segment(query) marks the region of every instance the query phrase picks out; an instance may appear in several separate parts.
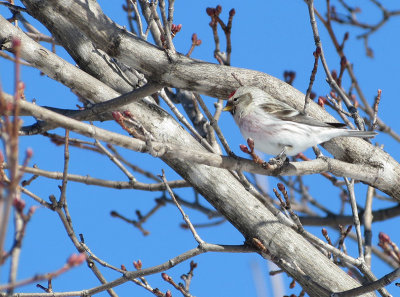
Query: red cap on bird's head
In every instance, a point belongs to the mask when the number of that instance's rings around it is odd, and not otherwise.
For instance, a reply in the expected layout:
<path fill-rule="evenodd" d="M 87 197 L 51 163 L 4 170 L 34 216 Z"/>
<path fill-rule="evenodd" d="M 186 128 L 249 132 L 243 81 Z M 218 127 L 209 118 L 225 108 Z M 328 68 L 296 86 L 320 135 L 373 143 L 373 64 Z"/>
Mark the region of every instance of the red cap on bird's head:
<path fill-rule="evenodd" d="M 236 89 L 235 91 L 232 91 L 229 96 L 230 99 L 236 92 Z"/>

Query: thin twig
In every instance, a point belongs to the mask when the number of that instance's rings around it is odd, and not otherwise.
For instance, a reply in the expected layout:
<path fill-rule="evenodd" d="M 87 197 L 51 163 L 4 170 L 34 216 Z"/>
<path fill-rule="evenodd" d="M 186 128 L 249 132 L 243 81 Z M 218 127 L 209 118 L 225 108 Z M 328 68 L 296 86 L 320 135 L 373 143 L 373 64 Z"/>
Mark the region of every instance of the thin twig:
<path fill-rule="evenodd" d="M 357 204 L 354 191 L 354 181 L 352 178 L 349 182 L 349 179 L 345 177 L 344 179 L 347 187 L 353 214 L 353 222 L 355 226 L 356 230 L 358 246 L 359 257 L 363 262 L 364 260 L 363 245 L 361 232 L 360 221 L 358 215 Z"/>
<path fill-rule="evenodd" d="M 91 177 L 87 175 L 85 176 L 73 174 L 67 174 L 67 180 L 82 183 L 89 185 L 94 185 L 101 186 L 109 188 L 122 189 L 137 189 L 151 191 L 162 191 L 166 189 L 164 183 L 156 183 L 150 184 L 138 182 L 136 181 L 135 183 L 122 181 L 113 181 L 95 178 Z M 29 167 L 22 167 L 21 165 L 20 169 L 24 172 L 30 173 L 49 178 L 53 179 L 62 180 L 63 178 L 63 172 L 48 171 L 37 168 Z M 169 186 L 172 188 L 188 187 L 190 185 L 184 180 L 177 180 L 175 181 L 168 182 Z M 7 164 L 1 164 L 6 168 L 8 168 Z"/>
<path fill-rule="evenodd" d="M 311 99 L 310 97 L 312 89 L 313 84 L 315 80 L 315 78 L 317 71 L 318 67 L 318 63 L 319 57 L 321 53 L 321 50 L 318 46 L 317 48 L 313 54 L 314 58 L 315 58 L 313 67 L 310 78 L 309 85 L 306 92 L 305 98 L 305 102 L 303 110 L 303 113 L 306 114 L 306 111 L 308 106 Z"/>
<path fill-rule="evenodd" d="M 374 113 L 371 127 L 371 131 L 374 131 L 376 129 L 377 125 L 377 118 L 378 108 L 381 98 L 382 90 L 378 89 L 377 96 L 375 97 L 374 106 L 373 104 Z"/>
<path fill-rule="evenodd" d="M 193 127 L 179 111 L 169 98 L 166 93 L 164 89 L 162 89 L 159 93 L 162 99 L 164 100 L 171 110 L 182 124 L 190 131 L 205 148 L 211 152 L 214 152 L 214 150 L 211 146 Z"/>
<path fill-rule="evenodd" d="M 162 174 L 161 177 L 171 197 L 181 213 L 184 220 L 187 225 L 192 233 L 196 241 L 201 245 L 205 243 L 198 234 L 194 227 L 190 221 L 188 216 L 187 216 L 182 208 L 176 199 L 174 194 L 168 184 L 166 179 L 164 170 L 162 170 Z"/>
<path fill-rule="evenodd" d="M 359 287 L 347 291 L 335 293 L 331 293 L 331 297 L 348 297 L 357 296 L 371 292 L 379 289 L 390 284 L 394 281 L 400 277 L 400 268 L 395 269 L 395 270 L 381 278 L 371 283 L 365 284 Z M 386 296 L 390 296 L 392 295 L 388 295 Z"/>
<path fill-rule="evenodd" d="M 372 235 L 372 226 L 373 216 L 372 207 L 373 197 L 375 190 L 372 186 L 368 186 L 364 212 L 363 218 L 364 228 L 364 238 L 365 242 L 364 255 L 365 261 L 369 268 L 370 266 L 371 268 L 371 257 Z"/>
<path fill-rule="evenodd" d="M 164 26 L 164 30 L 167 43 L 167 48 L 170 50 L 175 51 L 175 48 L 173 44 L 172 39 L 171 28 L 172 24 L 169 24 L 169 21 L 167 17 L 166 9 L 165 4 L 165 0 L 159 0 L 159 5 L 163 22 Z"/>
<path fill-rule="evenodd" d="M 130 182 L 135 183 L 136 183 L 136 179 L 135 178 L 129 171 L 117 158 L 117 157 L 110 152 L 96 139 L 95 140 L 95 144 L 103 153 L 107 155 L 110 159 L 128 178 Z"/>
<path fill-rule="evenodd" d="M 214 118 L 210 112 L 199 94 L 195 93 L 193 93 L 197 101 L 200 105 L 205 113 L 207 117 L 210 122 L 210 124 L 213 128 L 222 144 L 225 150 L 228 155 L 233 155 L 233 153 L 230 148 L 228 143 L 223 135 L 223 134 L 218 125 L 218 123 Z"/>
<path fill-rule="evenodd" d="M 62 180 L 61 193 L 59 203 L 62 205 L 64 205 L 66 200 L 66 191 L 68 180 L 67 176 L 68 176 L 69 155 L 69 130 L 65 130 L 65 134 L 64 159 L 64 167 Z"/>

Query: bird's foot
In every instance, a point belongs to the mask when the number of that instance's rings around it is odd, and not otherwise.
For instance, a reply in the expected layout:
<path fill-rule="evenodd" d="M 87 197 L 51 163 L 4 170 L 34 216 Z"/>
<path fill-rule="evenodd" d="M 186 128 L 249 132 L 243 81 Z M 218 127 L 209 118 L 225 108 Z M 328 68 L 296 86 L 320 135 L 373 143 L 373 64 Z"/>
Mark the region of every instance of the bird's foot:
<path fill-rule="evenodd" d="M 270 159 L 268 162 L 268 164 L 277 166 L 278 167 L 282 167 L 283 165 L 287 165 L 289 162 L 289 160 L 285 154 L 283 153 L 284 154 L 280 154 L 275 157 Z"/>

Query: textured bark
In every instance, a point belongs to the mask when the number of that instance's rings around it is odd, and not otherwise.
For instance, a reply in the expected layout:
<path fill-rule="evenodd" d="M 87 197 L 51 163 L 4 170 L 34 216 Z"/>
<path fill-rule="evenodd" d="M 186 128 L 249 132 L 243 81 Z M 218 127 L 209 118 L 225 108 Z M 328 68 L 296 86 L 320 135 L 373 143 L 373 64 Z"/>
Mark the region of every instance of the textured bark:
<path fill-rule="evenodd" d="M 27 47 L 21 51 L 23 58 L 34 64 L 45 73 L 69 87 L 79 94 L 95 102 L 99 102 L 111 99 L 126 91 L 127 84 L 118 80 L 115 72 L 109 70 L 109 65 L 98 60 L 100 52 L 79 46 L 92 42 L 105 53 L 145 75 L 147 79 L 169 86 L 189 90 L 216 97 L 225 97 L 239 85 L 230 73 L 235 73 L 240 79 L 250 85 L 258 85 L 272 95 L 298 108 L 303 106 L 304 95 L 300 92 L 287 84 L 266 74 L 250 70 L 221 66 L 190 59 L 178 54 L 167 52 L 137 38 L 112 22 L 101 11 L 95 1 L 55 1 L 23 0 L 29 13 L 45 25 L 68 51 L 82 69 L 99 80 L 80 74 L 81 85 L 75 81 L 72 72 L 79 70 L 66 62 L 60 70 L 61 61 L 51 60 L 53 56 L 46 54 L 45 60 L 39 63 L 40 54 L 31 53 Z M 282 223 L 235 179 L 227 170 L 194 163 L 184 159 L 163 157 L 163 160 L 191 184 L 198 191 L 240 231 L 248 242 L 256 237 L 263 243 L 273 261 L 297 280 L 310 296 L 328 296 L 332 292 L 345 290 L 359 286 L 357 282 L 329 260 L 301 235 Z M 326 147 L 335 157 L 351 162 L 369 164 L 377 168 L 375 180 L 371 184 L 395 198 L 400 199 L 400 172 L 399 165 L 386 153 L 362 140 L 356 139 L 341 139 L 327 143 Z M 131 104 L 125 107 L 154 137 L 158 142 L 171 143 L 180 146 L 183 151 L 186 147 L 204 152 L 204 148 L 167 113 L 151 102 L 143 100 Z M 316 118 L 333 118 L 317 105 L 311 105 L 309 111 Z M 0 26 L 3 35 L 6 28 Z M 106 77 L 98 73 L 110 73 Z M 362 296 L 374 296 L 373 292 Z M 108 76 L 115 76 L 112 80 Z"/>

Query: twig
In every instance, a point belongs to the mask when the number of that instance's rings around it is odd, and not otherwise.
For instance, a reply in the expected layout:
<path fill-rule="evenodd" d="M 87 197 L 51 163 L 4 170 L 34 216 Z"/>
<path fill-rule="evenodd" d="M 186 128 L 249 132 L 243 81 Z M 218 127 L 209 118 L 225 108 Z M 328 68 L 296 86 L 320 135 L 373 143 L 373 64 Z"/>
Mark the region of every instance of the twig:
<path fill-rule="evenodd" d="M 281 205 L 283 206 L 285 210 L 289 212 L 291 218 L 296 225 L 297 226 L 297 230 L 300 234 L 304 232 L 304 228 L 301 223 L 296 213 L 292 210 L 290 200 L 288 196 L 286 189 L 283 184 L 279 183 L 278 184 L 278 188 L 282 193 L 285 199 L 284 203 L 278 191 L 274 188 L 273 190 L 277 198 L 281 201 Z"/>
<path fill-rule="evenodd" d="M 3 51 L 0 51 L 0 57 L 2 57 L 13 62 L 15 62 L 15 58 L 14 58 Z M 24 61 L 21 61 L 20 64 L 26 66 L 32 67 L 34 66 L 29 63 Z"/>
<path fill-rule="evenodd" d="M 174 4 L 175 0 L 168 0 L 168 25 L 171 26 L 172 26 L 173 22 L 174 14 Z"/>
<path fill-rule="evenodd" d="M 141 39 L 141 31 L 138 32 L 140 33 L 137 33 L 133 25 L 133 22 L 134 18 L 138 17 L 136 14 L 133 18 L 132 13 L 134 2 L 136 5 L 136 2 L 132 0 L 126 0 L 126 5 L 122 5 L 122 9 L 127 13 L 128 25 L 129 23 L 130 30 L 132 33 L 138 35 Z"/>
<path fill-rule="evenodd" d="M 62 205 L 64 205 L 66 200 L 66 191 L 68 180 L 67 176 L 68 176 L 69 155 L 69 130 L 65 130 L 65 141 L 64 160 L 64 167 L 62 180 L 61 193 L 59 203 Z"/>
<path fill-rule="evenodd" d="M 372 204 L 373 200 L 374 188 L 370 186 L 368 186 L 364 212 L 363 218 L 364 228 L 364 237 L 365 241 L 364 254 L 365 261 L 369 268 L 370 266 L 371 268 L 371 257 L 372 235 L 372 223 L 373 219 Z"/>
<path fill-rule="evenodd" d="M 68 236 L 75 247 L 82 254 L 84 250 L 79 241 L 77 237 L 72 224 L 72 220 L 68 208 L 67 201 L 62 205 L 57 201 L 54 195 L 50 195 L 49 199 L 52 203 L 52 208 L 57 214 L 63 225 Z M 88 266 L 100 282 L 100 283 L 104 284 L 108 283 L 104 277 L 98 269 L 94 262 L 90 263 L 87 258 Z M 106 292 L 112 297 L 117 297 L 116 293 L 110 287 Z M 85 254 L 82 255 L 86 258 Z"/>
<path fill-rule="evenodd" d="M 91 107 L 84 110 L 77 110 L 70 113 L 67 115 L 70 117 L 77 120 L 91 120 L 92 118 L 97 119 L 99 115 L 105 112 L 109 112 L 111 110 L 117 110 L 123 106 L 133 102 L 134 101 L 142 98 L 152 94 L 158 91 L 161 87 L 160 85 L 151 83 L 147 83 L 147 84 L 139 88 L 115 98 L 104 102 L 93 105 Z M 29 131 L 29 135 L 41 133 L 54 128 L 54 126 L 48 123 L 39 122 L 41 123 L 34 126 L 23 127 L 21 131 Z"/>
<path fill-rule="evenodd" d="M 337 111 L 339 115 L 343 120 L 346 124 L 346 125 L 352 129 L 354 129 L 354 126 L 347 117 L 351 117 L 351 113 L 348 112 L 342 109 L 341 105 L 339 105 L 336 101 L 336 96 L 332 98 L 331 96 L 327 95 L 326 97 L 332 105 L 333 108 Z"/>
<path fill-rule="evenodd" d="M 14 235 L 15 233 L 14 243 L 12 248 L 9 254 L 11 254 L 11 259 L 10 268 L 9 279 L 8 283 L 12 284 L 16 281 L 19 264 L 22 242 L 25 233 L 25 229 L 27 222 L 24 218 L 23 209 L 19 209 L 16 206 L 14 213 L 14 226 L 15 230 Z M 14 287 L 8 289 L 7 293 L 12 294 L 14 290 Z M 0 261 L 0 263 L 4 263 L 6 257 L 2 255 Z M 20 203 L 24 200 L 19 199 Z"/>
<path fill-rule="evenodd" d="M 195 33 L 193 33 L 191 38 L 192 42 L 191 46 L 187 54 L 185 55 L 188 57 L 190 57 L 193 51 L 196 46 L 200 46 L 202 42 L 201 40 L 197 38 L 197 34 Z"/>
<path fill-rule="evenodd" d="M 169 19 L 168 21 L 167 16 L 165 4 L 165 0 L 159 0 L 159 5 L 164 26 L 164 35 L 166 39 L 167 44 L 167 48 L 170 50 L 175 51 L 175 48 L 172 41 L 172 34 L 171 30 L 172 24 L 169 24 Z M 156 11 L 154 8 L 153 13 L 156 13 Z"/>
<path fill-rule="evenodd" d="M 308 106 L 311 99 L 310 97 L 312 89 L 313 84 L 315 80 L 316 72 L 317 74 L 319 55 L 320 57 L 321 51 L 321 50 L 318 46 L 313 54 L 313 55 L 315 59 L 314 61 L 314 65 L 311 74 L 308 88 L 307 89 L 305 97 L 305 105 L 304 103 L 303 113 L 306 114 L 306 110 Z"/>
<path fill-rule="evenodd" d="M 85 255 L 83 254 L 74 254 L 69 257 L 69 258 L 64 266 L 57 270 L 49 273 L 36 275 L 30 278 L 26 279 L 13 283 L 6 284 L 4 285 L 0 285 L 0 290 L 4 290 L 18 287 L 42 280 L 45 280 L 52 279 L 64 273 L 72 268 L 81 264 L 85 259 Z M 0 293 L 0 296 L 3 296 L 3 293 Z"/>
<path fill-rule="evenodd" d="M 394 281 L 400 277 L 400 268 L 395 269 L 395 270 L 381 278 L 371 283 L 365 284 L 359 287 L 347 291 L 335 293 L 331 293 L 331 297 L 349 297 L 362 295 L 384 287 L 390 284 Z"/>
<path fill-rule="evenodd" d="M 158 182 L 160 179 L 155 175 L 149 171 L 144 170 L 141 168 L 131 163 L 122 156 L 111 144 L 107 144 L 107 147 L 112 151 L 116 158 L 126 165 L 130 167 L 133 171 L 138 172 L 138 173 L 143 175 L 148 178 Z"/>
<path fill-rule="evenodd" d="M 131 183 L 135 183 L 137 182 L 135 178 L 125 167 L 117 158 L 116 156 L 115 156 L 110 152 L 96 139 L 95 140 L 95 144 L 103 153 L 107 155 L 110 159 L 128 178 Z"/>
<path fill-rule="evenodd" d="M 200 237 L 190 221 L 188 216 L 185 213 L 182 208 L 179 204 L 175 197 L 175 196 L 168 184 L 166 179 L 164 170 L 162 170 L 162 174 L 161 177 L 171 197 L 181 213 L 183 218 L 185 222 L 188 226 L 193 235 L 193 236 L 200 246 L 204 244 L 205 243 Z"/>
<path fill-rule="evenodd" d="M 15 74 L 14 81 L 15 85 L 14 90 L 14 97 L 10 105 L 6 102 L 6 98 L 0 90 L 0 110 L 7 111 L 14 117 L 12 121 L 7 113 L 4 114 L 4 122 L 1 126 L 1 133 L 5 149 L 5 155 L 9 164 L 9 182 L 7 187 L 6 195 L 0 199 L 0 211 L 1 215 L 0 222 L 0 257 L 2 257 L 4 248 L 6 233 L 12 206 L 14 199 L 19 197 L 19 188 L 18 184 L 21 177 L 19 170 L 19 141 L 18 132 L 22 123 L 19 116 L 21 96 L 23 93 L 23 85 L 20 81 L 20 64 L 21 40 L 14 38 L 12 41 L 12 47 L 14 51 L 15 59 L 14 68 L 15 66 Z M 1 155 L 1 159 L 3 160 L 5 156 Z M 27 154 L 26 161 L 29 158 Z"/>
<path fill-rule="evenodd" d="M 208 142 L 199 134 L 179 111 L 169 98 L 166 93 L 164 89 L 162 89 L 159 93 L 161 97 L 166 103 L 181 123 L 193 134 L 194 134 L 197 139 L 205 148 L 211 152 L 214 152 L 214 150 Z"/>
<path fill-rule="evenodd" d="M 355 225 L 357 237 L 358 247 L 359 257 L 363 262 L 364 260 L 363 245 L 361 232 L 360 221 L 358 215 L 357 205 L 354 190 L 354 181 L 352 178 L 349 182 L 349 179 L 345 177 L 344 179 L 346 183 L 346 187 L 347 186 L 350 199 L 350 203 L 352 208 L 354 225 Z"/>
<path fill-rule="evenodd" d="M 193 93 L 197 101 L 198 102 L 205 113 L 207 117 L 210 122 L 210 124 L 213 128 L 222 144 L 225 150 L 228 155 L 233 155 L 233 153 L 230 148 L 228 143 L 223 135 L 223 134 L 218 125 L 218 123 L 214 118 L 210 112 L 199 94 L 195 93 Z"/>
<path fill-rule="evenodd" d="M 380 104 L 382 90 L 378 89 L 377 96 L 375 97 L 374 106 L 373 104 L 374 113 L 372 123 L 370 130 L 373 131 L 376 129 L 377 125 L 377 117 L 379 102 Z"/>
<path fill-rule="evenodd" d="M 146 236 L 150 234 L 150 232 L 144 229 L 142 225 L 154 214 L 163 206 L 165 206 L 165 200 L 161 199 L 156 199 L 156 205 L 144 216 L 143 216 L 138 209 L 136 212 L 137 216 L 139 220 L 138 221 L 129 219 L 127 218 L 115 211 L 111 211 L 111 216 L 119 218 L 128 223 L 132 225 L 140 230 L 144 236 Z"/>
<path fill-rule="evenodd" d="M 71 174 L 67 174 L 67 180 L 82 183 L 89 185 L 103 186 L 103 187 L 119 189 L 137 189 L 151 191 L 162 191 L 166 189 L 164 183 L 155 183 L 151 184 L 143 183 L 137 181 L 133 183 L 129 181 L 130 182 L 120 181 L 112 181 L 101 179 L 91 177 L 87 175 L 86 176 Z M 40 176 L 42 176 L 53 179 L 62 180 L 63 178 L 63 172 L 48 171 L 36 168 L 30 167 L 19 167 L 24 172 L 31 173 Z M 187 187 L 190 185 L 184 180 L 179 180 L 175 181 L 167 182 L 171 188 L 176 188 Z M 7 164 L 3 164 L 4 168 L 8 168 Z"/>
<path fill-rule="evenodd" d="M 167 282 L 172 285 L 175 289 L 182 293 L 183 296 L 188 297 L 193 297 L 184 287 L 177 284 L 176 283 L 172 278 L 172 277 L 165 273 L 162 273 L 162 278 Z M 166 293 L 164 296 L 168 296 Z M 173 295 L 171 294 L 170 294 L 171 296 Z"/>
<path fill-rule="evenodd" d="M 340 225 L 345 225 L 353 223 L 353 217 L 348 215 L 339 215 L 330 213 L 325 216 L 300 216 L 300 220 L 303 225 L 314 226 L 330 226 L 334 227 Z M 400 215 L 400 206 L 396 206 L 394 207 L 386 208 L 378 210 L 373 211 L 371 216 L 372 218 L 372 222 L 379 222 L 384 221 L 388 219 L 396 217 Z M 367 208 L 358 215 L 365 216 Z"/>

